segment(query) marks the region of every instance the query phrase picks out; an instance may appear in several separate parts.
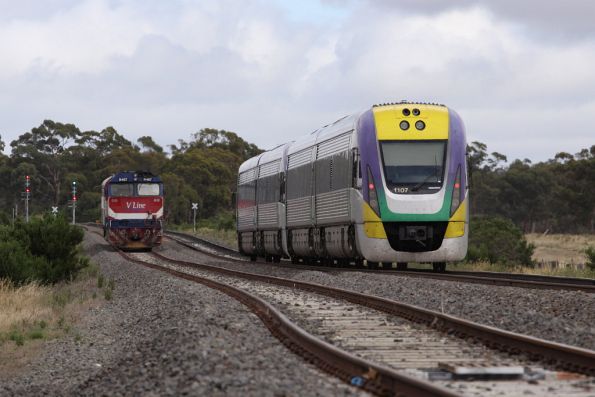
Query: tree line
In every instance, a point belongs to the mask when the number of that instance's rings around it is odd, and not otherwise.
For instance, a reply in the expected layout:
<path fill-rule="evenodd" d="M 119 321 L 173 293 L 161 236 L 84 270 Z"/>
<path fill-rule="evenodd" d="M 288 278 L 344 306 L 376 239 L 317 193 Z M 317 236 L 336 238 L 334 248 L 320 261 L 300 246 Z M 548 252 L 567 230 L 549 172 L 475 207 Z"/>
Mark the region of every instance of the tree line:
<path fill-rule="evenodd" d="M 82 131 L 74 125 L 45 120 L 42 124 L 21 135 L 10 143 L 11 152 L 9 156 L 0 153 L 0 223 L 7 223 L 13 215 L 13 209 L 17 208 L 20 217 L 24 212 L 24 202 L 21 197 L 24 190 L 25 176 L 29 174 L 31 182 L 30 213 L 35 214 L 49 213 L 51 206 L 59 206 L 61 212 L 68 213 L 67 205 L 71 199 L 71 182 L 77 181 L 77 221 L 94 221 L 100 217 L 101 182 L 118 171 L 129 170 L 146 170 L 162 177 L 165 187 L 167 221 L 177 224 L 189 222 L 191 218 L 190 202 L 199 203 L 199 216 L 218 219 L 222 227 L 233 227 L 231 195 L 235 189 L 237 169 L 243 161 L 261 152 L 257 146 L 247 142 L 232 132 L 207 128 L 192 134 L 189 141 L 179 140 L 177 144 L 169 145 L 169 154 L 149 136 L 143 136 L 134 143 L 128 140 L 113 127 L 108 127 L 100 131 Z M 0 150 L 6 145 L 0 138 Z"/>
<path fill-rule="evenodd" d="M 216 220 L 214 226 L 232 228 L 234 224 L 231 197 L 236 187 L 237 169 L 243 161 L 262 152 L 257 146 L 244 140 L 234 132 L 207 128 L 192 133 L 190 141 L 180 140 L 165 150 L 149 136 L 143 136 L 134 143 L 128 140 L 112 126 L 99 131 L 82 131 L 74 125 L 45 120 L 42 124 L 21 135 L 10 143 L 11 155 L 0 154 L 0 223 L 9 221 L 15 207 L 22 216 L 24 205 L 21 195 L 24 190 L 25 174 L 31 177 L 31 214 L 49 213 L 51 206 L 59 206 L 61 211 L 66 213 L 72 181 L 77 181 L 77 221 L 93 221 L 99 218 L 100 184 L 107 177 L 121 170 L 147 170 L 162 177 L 165 183 L 167 220 L 171 223 L 178 224 L 191 222 L 191 202 L 199 202 L 199 216 Z M 471 183 L 470 208 L 472 216 L 495 215 L 510 219 L 525 232 L 595 233 L 595 145 L 573 155 L 565 152 L 558 153 L 550 160 L 533 164 L 529 159 L 515 160 L 507 166 L 507 156 L 496 152 L 489 153 L 486 145 L 480 142 L 473 142 L 467 146 Z M 6 144 L 0 138 L 0 152 Z"/>
<path fill-rule="evenodd" d="M 559 152 L 552 159 L 534 164 L 528 159 L 514 161 L 506 166 L 507 156 L 496 152 L 488 153 L 487 146 L 480 142 L 472 142 L 468 147 L 468 156 L 471 179 L 470 207 L 472 215 L 478 216 L 487 215 L 504 217 L 510 219 L 524 232 L 587 233 L 595 233 L 595 145 L 574 154 Z"/>

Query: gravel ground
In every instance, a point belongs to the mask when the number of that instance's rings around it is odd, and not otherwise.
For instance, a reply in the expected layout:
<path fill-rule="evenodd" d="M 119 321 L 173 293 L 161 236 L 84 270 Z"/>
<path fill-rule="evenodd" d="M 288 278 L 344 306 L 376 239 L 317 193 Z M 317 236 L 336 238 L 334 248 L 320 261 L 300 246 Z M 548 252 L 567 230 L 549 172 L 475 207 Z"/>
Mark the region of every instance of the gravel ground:
<path fill-rule="evenodd" d="M 411 304 L 515 332 L 595 350 L 595 295 L 582 292 L 558 291 L 482 285 L 375 273 L 355 272 L 344 272 L 333 270 L 325 272 L 284 268 L 262 263 L 240 263 L 226 262 L 197 252 L 166 239 L 164 246 L 159 250 L 160 254 L 173 258 L 221 266 L 223 267 L 323 284 L 388 298 Z"/>
<path fill-rule="evenodd" d="M 263 396 L 306 395 L 364 395 L 361 391 L 350 387 L 319 371 L 293 354 L 269 334 L 259 319 L 239 303 L 228 296 L 200 285 L 177 279 L 149 269 L 127 262 L 109 248 L 98 234 L 86 233 L 84 248 L 100 266 L 104 275 L 115 280 L 113 299 L 100 307 L 91 310 L 81 323 L 76 325 L 80 340 L 70 337 L 47 342 L 40 355 L 22 370 L 22 375 L 9 379 L 0 379 L 0 395 L 147 395 L 254 395 Z"/>

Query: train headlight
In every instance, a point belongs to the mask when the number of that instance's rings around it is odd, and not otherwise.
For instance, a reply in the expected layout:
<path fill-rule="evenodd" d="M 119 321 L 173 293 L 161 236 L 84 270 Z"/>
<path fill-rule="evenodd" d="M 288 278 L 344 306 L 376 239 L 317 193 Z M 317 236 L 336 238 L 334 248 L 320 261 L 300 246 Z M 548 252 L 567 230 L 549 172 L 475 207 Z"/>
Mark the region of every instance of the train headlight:
<path fill-rule="evenodd" d="M 408 130 L 410 125 L 408 121 L 404 120 L 402 121 L 401 121 L 399 125 L 402 130 Z"/>
<path fill-rule="evenodd" d="M 461 166 L 459 165 L 456 175 L 455 180 L 453 187 L 451 206 L 450 213 L 451 218 L 461 204 L 462 195 L 461 174 Z"/>
<path fill-rule="evenodd" d="M 369 166 L 367 167 L 368 187 L 368 202 L 370 206 L 379 218 L 380 216 L 380 212 L 377 192 L 376 191 L 376 185 Z"/>
<path fill-rule="evenodd" d="M 415 122 L 415 125 L 416 129 L 421 131 L 422 130 L 425 128 L 425 124 L 424 121 L 420 120 L 419 120 Z"/>

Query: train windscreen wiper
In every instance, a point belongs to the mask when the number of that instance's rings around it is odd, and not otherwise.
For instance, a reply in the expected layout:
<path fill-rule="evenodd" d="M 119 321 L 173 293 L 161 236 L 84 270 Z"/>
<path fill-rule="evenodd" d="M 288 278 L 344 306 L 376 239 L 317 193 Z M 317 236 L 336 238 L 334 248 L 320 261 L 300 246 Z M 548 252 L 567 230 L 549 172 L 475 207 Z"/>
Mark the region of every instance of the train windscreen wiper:
<path fill-rule="evenodd" d="M 421 182 L 414 186 L 411 190 L 412 191 L 416 191 L 420 189 L 424 184 L 428 182 L 430 178 L 434 177 L 438 182 L 438 168 L 437 159 L 435 155 L 435 162 L 434 173 L 429 175 Z"/>

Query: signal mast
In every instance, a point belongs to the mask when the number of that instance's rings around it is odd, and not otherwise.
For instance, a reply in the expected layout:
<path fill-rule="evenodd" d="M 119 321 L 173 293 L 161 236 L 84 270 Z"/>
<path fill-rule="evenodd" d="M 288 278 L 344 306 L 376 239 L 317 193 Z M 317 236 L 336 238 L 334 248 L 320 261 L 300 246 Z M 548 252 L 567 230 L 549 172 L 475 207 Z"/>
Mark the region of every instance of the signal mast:
<path fill-rule="evenodd" d="M 25 220 L 27 224 L 29 221 L 29 203 L 31 191 L 30 186 L 30 176 L 26 174 L 25 179 L 25 191 L 24 195 L 25 205 Z"/>

